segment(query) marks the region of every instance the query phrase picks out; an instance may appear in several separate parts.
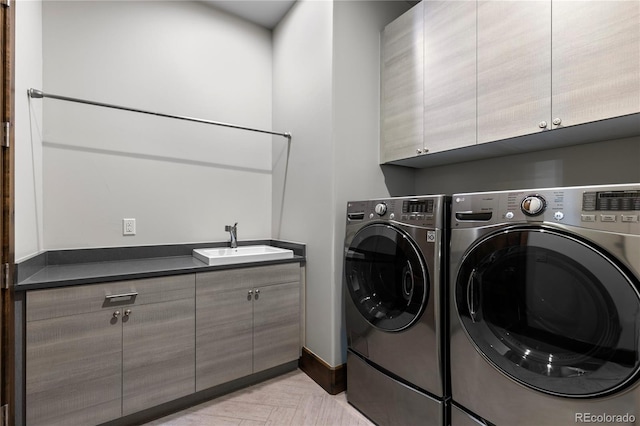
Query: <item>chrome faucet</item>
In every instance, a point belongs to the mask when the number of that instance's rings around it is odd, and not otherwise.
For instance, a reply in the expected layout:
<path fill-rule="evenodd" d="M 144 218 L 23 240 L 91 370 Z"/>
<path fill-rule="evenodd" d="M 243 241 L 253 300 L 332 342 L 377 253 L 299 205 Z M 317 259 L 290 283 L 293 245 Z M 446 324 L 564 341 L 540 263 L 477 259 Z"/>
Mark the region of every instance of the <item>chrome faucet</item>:
<path fill-rule="evenodd" d="M 236 222 L 233 226 L 227 225 L 225 227 L 225 231 L 226 231 L 230 233 L 230 247 L 233 248 L 237 248 L 237 227 L 238 223 Z"/>

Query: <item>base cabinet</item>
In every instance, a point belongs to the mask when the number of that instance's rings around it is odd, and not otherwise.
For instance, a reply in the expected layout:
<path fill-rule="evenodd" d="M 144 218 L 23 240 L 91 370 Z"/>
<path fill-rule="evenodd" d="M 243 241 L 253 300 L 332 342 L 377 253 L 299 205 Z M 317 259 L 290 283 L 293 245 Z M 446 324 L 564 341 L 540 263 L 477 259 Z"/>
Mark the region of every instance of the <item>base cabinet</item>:
<path fill-rule="evenodd" d="M 123 384 L 122 415 L 128 415 L 193 393 L 195 387 L 194 366 L 195 362 L 194 307 L 193 290 L 191 290 L 192 297 L 188 299 L 174 300 L 155 304 L 136 307 L 129 316 L 129 321 L 123 324 L 123 356 L 122 360 Z"/>
<path fill-rule="evenodd" d="M 27 322 L 26 379 L 26 425 L 84 425 L 97 424 L 121 417 L 122 363 L 122 332 L 120 322 L 112 317 L 112 312 L 101 311 L 54 318 L 43 318 L 39 320 Z M 28 300 L 34 301 L 28 293 Z"/>
<path fill-rule="evenodd" d="M 300 268 L 298 264 L 279 265 L 218 271 L 196 274 L 196 390 L 200 391 L 257 372 L 298 359 L 300 352 Z"/>
<path fill-rule="evenodd" d="M 26 425 L 63 425 L 98 424 L 194 393 L 195 325 L 195 275 L 179 276 L 31 291 L 26 295 Z"/>
<path fill-rule="evenodd" d="M 26 415 L 25 422 L 28 426 L 47 425 L 94 425 L 107 422 L 190 395 L 199 391 L 297 360 L 300 356 L 301 340 L 301 270 L 299 262 L 277 265 L 259 266 L 166 277 L 28 291 L 26 295 L 25 368 L 26 372 L 25 393 Z"/>

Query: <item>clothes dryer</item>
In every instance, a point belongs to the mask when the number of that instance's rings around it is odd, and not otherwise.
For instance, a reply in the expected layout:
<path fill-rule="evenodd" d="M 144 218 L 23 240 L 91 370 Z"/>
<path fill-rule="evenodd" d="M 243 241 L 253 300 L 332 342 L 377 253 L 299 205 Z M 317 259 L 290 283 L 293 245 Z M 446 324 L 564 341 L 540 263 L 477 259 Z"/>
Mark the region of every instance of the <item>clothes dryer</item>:
<path fill-rule="evenodd" d="M 450 339 L 452 400 L 495 425 L 559 426 L 586 423 L 609 424 L 638 424 L 640 418 L 640 184 L 538 189 L 459 194 L 452 195 Z"/>
<path fill-rule="evenodd" d="M 433 196 L 405 197 L 349 202 L 347 209 L 344 267 L 345 314 L 348 351 L 347 360 L 347 401 L 379 425 L 445 425 L 445 400 L 448 395 L 446 381 L 445 299 L 446 243 L 449 199 L 442 195 Z"/>

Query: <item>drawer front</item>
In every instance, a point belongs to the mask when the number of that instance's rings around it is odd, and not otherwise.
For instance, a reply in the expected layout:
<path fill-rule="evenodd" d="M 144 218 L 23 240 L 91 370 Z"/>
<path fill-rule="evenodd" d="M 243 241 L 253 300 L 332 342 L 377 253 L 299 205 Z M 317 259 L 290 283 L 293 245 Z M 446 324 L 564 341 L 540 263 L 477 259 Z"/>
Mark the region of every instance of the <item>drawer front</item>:
<path fill-rule="evenodd" d="M 27 322 L 39 320 L 99 311 L 103 309 L 115 309 L 129 305 L 154 303 L 191 298 L 195 296 L 195 274 L 125 281 L 109 283 L 84 285 L 42 290 L 27 291 L 26 312 Z"/>
<path fill-rule="evenodd" d="M 196 274 L 198 292 L 205 291 L 223 291 L 232 289 L 260 287 L 266 285 L 293 282 L 298 282 L 300 279 L 300 265 L 296 263 L 244 268 L 201 273 Z"/>

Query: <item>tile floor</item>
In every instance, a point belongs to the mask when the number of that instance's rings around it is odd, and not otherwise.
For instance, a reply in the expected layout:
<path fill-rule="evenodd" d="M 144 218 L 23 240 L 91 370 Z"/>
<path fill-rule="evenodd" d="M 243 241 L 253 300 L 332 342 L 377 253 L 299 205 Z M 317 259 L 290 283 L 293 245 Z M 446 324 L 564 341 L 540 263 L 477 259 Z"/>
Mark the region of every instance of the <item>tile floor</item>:
<path fill-rule="evenodd" d="M 347 402 L 345 392 L 334 396 L 327 393 L 300 369 L 223 396 L 172 415 L 148 423 L 144 426 L 225 426 L 229 425 L 252 426 L 263 425 L 284 426 L 288 425 L 303 426 L 370 426 L 374 425 Z"/>

